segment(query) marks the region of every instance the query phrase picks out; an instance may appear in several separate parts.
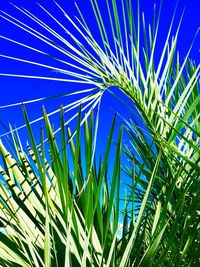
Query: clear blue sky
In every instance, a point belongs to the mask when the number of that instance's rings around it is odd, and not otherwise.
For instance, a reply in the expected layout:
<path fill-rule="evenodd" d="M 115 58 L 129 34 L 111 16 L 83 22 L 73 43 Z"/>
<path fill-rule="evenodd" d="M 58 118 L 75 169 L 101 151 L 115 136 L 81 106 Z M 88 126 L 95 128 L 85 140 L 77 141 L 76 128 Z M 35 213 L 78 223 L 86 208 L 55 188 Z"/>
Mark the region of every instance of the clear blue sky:
<path fill-rule="evenodd" d="M 41 97 L 59 94 L 74 90 L 78 88 L 86 88 L 86 85 L 82 86 L 68 83 L 61 82 L 5 77 L 0 76 L 0 106 L 7 104 L 24 101 Z M 184 58 L 191 43 L 197 29 L 200 25 L 200 17 L 199 13 L 200 7 L 200 0 L 179 0 L 178 8 L 175 23 L 175 27 L 178 23 L 182 12 L 185 6 L 185 13 L 179 36 L 178 48 L 182 59 Z M 34 75 L 65 78 L 64 75 L 53 73 L 49 70 L 45 70 L 40 67 L 31 66 L 27 64 L 17 62 L 8 59 L 0 58 L 0 73 L 8 73 Z M 0 19 L 0 35 L 31 45 L 40 49 L 44 49 L 46 52 L 55 53 L 52 50 L 22 30 L 18 29 L 13 25 L 1 18 Z M 46 57 L 37 54 L 19 46 L 0 38 L 0 54 L 2 54 L 37 61 L 44 64 L 52 63 L 52 61 Z M 67 20 L 58 13 L 52 0 L 44 1 L 24 1 L 16 0 L 12 2 L 20 7 L 25 7 L 39 16 L 55 27 L 55 25 L 36 7 L 36 2 L 40 3 L 54 14 L 61 23 L 69 26 Z M 158 49 L 162 46 L 167 33 L 175 5 L 175 1 L 169 0 L 163 0 L 163 5 L 161 15 Z M 115 99 L 108 95 L 103 98 L 102 105 L 103 119 L 103 124 L 109 125 L 112 114 L 116 111 L 120 111 L 124 115 L 129 112 Z M 6 126 L 9 120 L 14 125 L 19 126 L 23 124 L 23 119 L 20 107 L 14 107 L 7 109 L 0 109 L 0 119 Z M 85 16 L 87 21 L 98 40 L 98 34 L 96 28 L 96 24 L 89 0 L 76 0 L 77 3 Z M 27 23 L 28 21 L 25 17 L 12 6 L 11 6 L 7 0 L 1 0 L 0 5 L 0 9 L 21 20 Z M 141 0 L 141 11 L 145 11 L 146 21 L 151 23 L 153 11 L 153 4 L 161 1 L 149 0 Z M 72 18 L 78 14 L 74 5 L 74 0 L 59 0 L 58 2 Z M 60 104 L 66 103 L 66 98 L 56 99 L 45 102 L 46 110 L 51 111 L 59 107 Z M 31 120 L 41 115 L 41 102 L 27 107 Z M 199 63 L 200 59 L 199 48 L 200 50 L 200 33 L 196 39 L 190 57 Z M 105 0 L 99 1 L 104 16 L 105 4 Z M 0 125 L 0 135 L 5 131 Z M 136 6 L 137 1 L 132 0 L 133 6 Z M 30 24 L 37 28 L 35 24 Z M 65 58 L 61 56 L 61 59 L 65 60 Z M 62 32 L 64 38 L 65 33 Z"/>

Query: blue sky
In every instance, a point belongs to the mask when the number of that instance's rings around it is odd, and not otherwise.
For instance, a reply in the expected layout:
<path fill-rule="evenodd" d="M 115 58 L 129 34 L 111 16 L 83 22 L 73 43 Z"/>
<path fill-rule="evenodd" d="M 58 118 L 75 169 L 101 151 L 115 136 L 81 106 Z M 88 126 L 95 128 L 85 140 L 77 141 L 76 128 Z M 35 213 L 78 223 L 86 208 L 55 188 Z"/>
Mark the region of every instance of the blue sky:
<path fill-rule="evenodd" d="M 0 76 L 0 85 L 1 91 L 0 106 L 7 104 L 25 101 L 32 99 L 69 92 L 82 88 L 88 88 L 85 85 L 54 81 L 27 79 Z M 182 12 L 185 6 L 185 13 L 180 32 L 178 46 L 180 53 L 180 58 L 183 60 L 189 48 L 196 31 L 200 24 L 200 20 L 199 13 L 200 5 L 198 0 L 179 0 L 174 29 L 175 30 L 180 18 Z M 0 58 L 0 73 L 8 73 L 34 75 L 65 78 L 63 75 L 46 70 L 40 67 L 33 66 L 8 59 Z M 0 19 L 0 34 L 14 40 L 28 44 L 51 53 L 55 52 L 20 29 L 1 18 Z M 0 54 L 23 58 L 40 62 L 44 64 L 50 64 L 51 60 L 44 56 L 39 56 L 25 48 L 0 38 Z M 129 116 L 129 111 L 117 100 L 112 97 L 107 93 L 102 100 L 101 117 L 102 124 L 107 126 L 100 129 L 102 134 L 106 136 L 105 128 L 107 129 L 113 114 L 117 111 L 125 116 Z M 169 0 L 163 0 L 157 50 L 161 49 L 169 27 L 175 5 L 175 1 Z M 41 115 L 41 105 L 44 104 L 48 112 L 58 108 L 60 104 L 65 104 L 68 98 L 60 98 L 28 105 L 27 107 L 30 119 L 34 119 Z M 13 125 L 19 126 L 23 124 L 23 118 L 20 106 L 7 109 L 0 109 L 0 120 L 8 127 L 8 120 Z M 84 1 L 76 0 L 98 42 L 99 35 L 89 0 Z M 16 0 L 11 2 L 21 7 L 25 7 L 38 16 L 46 21 L 56 30 L 60 31 L 38 8 L 35 1 L 24 1 Z M 0 9 L 21 20 L 26 24 L 30 22 L 6 0 L 1 0 Z M 160 1 L 150 0 L 141 0 L 141 11 L 144 11 L 147 23 L 152 21 L 153 8 L 154 2 L 158 5 Z M 59 15 L 56 10 L 53 1 L 37 1 L 40 3 L 56 16 L 59 21 L 74 31 L 65 18 Z M 78 14 L 74 4 L 74 0 L 59 0 L 58 2 L 73 19 Z M 200 46 L 200 33 L 196 39 L 190 57 L 198 63 L 200 58 L 199 52 Z M 100 0 L 100 6 L 104 16 L 106 16 L 105 0 Z M 0 125 L 0 135 L 6 132 L 4 128 Z M 133 6 L 136 10 L 136 1 L 132 0 Z M 38 132 L 40 125 L 36 126 L 36 132 L 38 128 Z M 37 29 L 35 24 L 30 24 Z M 64 38 L 66 33 L 62 32 Z M 61 56 L 61 59 L 65 60 L 65 58 Z"/>

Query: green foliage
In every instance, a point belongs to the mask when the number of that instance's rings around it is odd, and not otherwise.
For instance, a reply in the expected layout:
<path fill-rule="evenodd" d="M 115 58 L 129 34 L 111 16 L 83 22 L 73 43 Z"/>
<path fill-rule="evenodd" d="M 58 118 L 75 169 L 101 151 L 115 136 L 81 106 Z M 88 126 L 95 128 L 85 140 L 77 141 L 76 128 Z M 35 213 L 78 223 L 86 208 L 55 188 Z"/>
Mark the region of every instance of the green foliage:
<path fill-rule="evenodd" d="M 79 40 L 70 31 L 71 42 L 64 42 L 66 48 L 53 44 L 55 49 L 61 50 L 64 54 L 74 59 L 74 71 L 65 71 L 66 75 L 72 76 L 75 82 L 89 83 L 97 89 L 83 92 L 90 92 L 88 96 L 60 109 L 60 136 L 56 140 L 54 128 L 44 108 L 43 115 L 45 130 L 41 129 L 41 143 L 37 146 L 28 116 L 23 106 L 23 111 L 30 141 L 26 151 L 22 146 L 16 130 L 11 130 L 13 139 L 14 149 L 10 150 L 0 141 L 0 151 L 3 161 L 0 171 L 4 181 L 0 184 L 0 222 L 3 230 L 0 234 L 0 262 L 2 266 L 128 266 L 162 266 L 198 266 L 200 246 L 200 213 L 199 200 L 200 190 L 199 137 L 199 84 L 200 66 L 189 60 L 189 51 L 182 65 L 176 52 L 176 46 L 180 24 L 175 35 L 169 44 L 174 18 L 173 16 L 171 25 L 157 65 L 155 64 L 156 48 L 160 11 L 157 18 L 155 11 L 153 28 L 147 32 L 144 16 L 141 24 L 139 14 L 135 23 L 131 1 L 121 1 L 121 8 L 117 6 L 116 1 L 106 1 L 109 21 L 112 32 L 111 38 L 107 33 L 104 19 L 96 0 L 91 0 L 99 31 L 103 44 L 97 44 L 79 8 L 81 20 L 76 24 L 57 3 L 58 8 L 81 35 L 84 40 Z M 95 151 L 97 136 L 98 114 L 95 119 L 93 109 L 98 105 L 99 110 L 101 98 L 105 90 L 115 95 L 111 87 L 117 87 L 130 99 L 137 109 L 146 129 L 137 124 L 134 111 L 131 119 L 124 118 L 124 125 L 116 129 L 116 116 L 113 120 L 104 155 L 97 162 Z M 77 127 L 73 133 L 65 126 L 64 109 L 76 107 L 83 103 L 77 115 Z M 122 171 L 130 178 L 127 196 L 123 196 L 120 191 Z M 18 8 L 27 16 L 33 18 L 38 24 L 61 41 L 64 40 L 29 12 Z M 141 29 L 143 27 L 144 49 L 141 57 Z M 52 46 L 52 42 L 36 33 L 36 37 Z M 125 156 L 129 164 L 121 166 L 121 156 Z M 113 144 L 114 129 L 118 133 L 117 144 Z M 130 141 L 123 145 L 122 140 L 125 133 Z M 111 149 L 115 145 L 115 156 L 110 159 Z M 85 116 L 81 114 L 92 104 Z M 38 65 L 38 62 L 29 62 L 28 63 Z M 81 72 L 77 74 L 77 66 Z"/>
<path fill-rule="evenodd" d="M 115 262 L 113 256 L 119 253 L 119 242 L 117 238 L 119 210 L 119 202 L 115 198 L 119 199 L 120 163 L 122 128 L 120 129 L 113 169 L 113 177 L 111 191 L 108 187 L 107 175 L 108 161 L 115 121 L 114 117 L 103 162 L 98 164 L 91 161 L 93 128 L 93 117 L 91 113 L 89 124 L 86 120 L 84 127 L 85 132 L 83 141 L 85 145 L 84 151 L 81 150 L 80 141 L 80 125 L 81 111 L 79 117 L 75 144 L 71 137 L 66 142 L 63 112 L 61 108 L 61 134 L 62 146 L 59 150 L 50 122 L 44 109 L 44 120 L 48 137 L 49 161 L 45 157 L 46 145 L 43 136 L 43 130 L 41 130 L 41 146 L 37 148 L 34 138 L 25 109 L 24 109 L 31 145 L 27 145 L 28 153 L 20 149 L 20 140 L 12 136 L 16 148 L 15 152 L 17 156 L 14 159 L 4 146 L 0 144 L 1 153 L 4 159 L 4 168 L 1 167 L 1 173 L 4 178 L 4 182 L 1 186 L 1 220 L 5 233 L 1 233 L 1 251 L 2 265 L 8 261 L 13 264 L 17 263 L 23 266 L 66 266 L 78 264 L 82 266 L 90 265 L 99 266 L 108 262 Z M 113 245 L 112 251 L 108 248 Z M 68 164 L 71 157 L 72 162 Z"/>

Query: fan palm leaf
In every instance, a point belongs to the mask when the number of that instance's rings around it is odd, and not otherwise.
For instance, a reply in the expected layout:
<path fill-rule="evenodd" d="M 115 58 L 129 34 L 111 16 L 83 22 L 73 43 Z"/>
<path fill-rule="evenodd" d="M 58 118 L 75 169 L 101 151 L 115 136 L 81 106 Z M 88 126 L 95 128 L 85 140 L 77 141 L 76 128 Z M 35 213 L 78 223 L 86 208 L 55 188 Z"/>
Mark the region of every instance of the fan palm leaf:
<path fill-rule="evenodd" d="M 0 55 L 5 58 L 41 67 L 62 73 L 66 78 L 43 77 L 24 74 L 10 74 L 2 73 L 1 75 L 63 81 L 87 84 L 89 89 L 83 91 L 87 96 L 61 108 L 61 126 L 54 131 L 45 109 L 40 119 L 44 119 L 46 130 L 47 140 L 41 130 L 41 146 L 37 146 L 30 126 L 39 119 L 30 122 L 24 108 L 25 122 L 31 143 L 28 156 L 24 151 L 15 133 L 20 129 L 11 130 L 15 149 L 14 159 L 1 141 L 0 148 L 4 164 L 0 170 L 5 182 L 1 186 L 1 218 L 6 234 L 1 233 L 1 261 L 4 266 L 15 264 L 23 266 L 118 266 L 191 266 L 199 262 L 198 250 L 200 245 L 199 241 L 199 176 L 200 172 L 199 157 L 199 85 L 200 65 L 190 60 L 189 56 L 194 40 L 183 62 L 179 59 L 179 54 L 176 50 L 182 15 L 176 31 L 170 40 L 175 16 L 174 12 L 162 51 L 157 53 L 157 44 L 161 7 L 158 12 L 154 9 L 154 25 L 147 30 L 144 13 L 141 20 L 139 3 L 135 20 L 132 1 L 106 1 L 108 21 L 106 21 L 97 0 L 91 0 L 92 7 L 101 39 L 97 41 L 87 21 L 78 6 L 79 18 L 72 19 L 59 4 L 55 2 L 55 9 L 66 18 L 66 26 L 62 23 L 42 5 L 37 6 L 60 28 L 68 34 L 66 39 L 38 16 L 26 9 L 15 6 L 17 11 L 39 26 L 35 29 L 5 12 L 1 12 L 1 17 L 55 50 L 55 56 L 37 48 L 5 36 L 0 37 L 42 55 L 50 57 L 55 64 L 60 63 L 65 64 L 63 68 L 9 55 Z M 128 138 L 128 144 L 122 145 L 122 126 L 119 131 L 112 171 L 111 187 L 108 182 L 109 155 L 114 131 L 115 118 L 112 125 L 105 154 L 101 162 L 95 165 L 95 152 L 100 104 L 103 93 L 108 92 L 115 96 L 116 87 L 122 91 L 136 109 L 142 125 L 138 125 L 133 111 L 133 119 L 124 118 L 124 131 Z M 123 230 L 120 237 L 118 233 L 119 218 L 121 207 L 121 198 L 120 185 L 121 169 L 130 179 L 128 195 L 122 198 L 125 204 L 122 213 Z M 69 138 L 66 140 L 66 125 L 77 116 L 78 126 L 72 134 L 68 127 Z M 81 105 L 80 110 L 65 123 L 64 119 L 64 110 L 68 111 Z M 85 125 L 84 139 L 85 151 L 81 152 L 81 125 Z M 127 165 L 120 167 L 122 154 L 126 154 Z M 61 149 L 56 141 L 55 134 L 61 132 Z M 45 141 L 49 144 L 50 161 L 46 155 Z M 93 121 L 93 110 L 98 107 L 95 127 Z M 70 157 L 73 163 L 69 162 L 67 143 L 70 143 Z M 68 59 L 58 58 L 57 51 Z M 107 31 L 108 23 L 111 31 L 110 36 Z M 87 110 L 86 116 L 82 117 L 83 110 Z M 69 24 L 74 28 L 70 30 Z"/>

